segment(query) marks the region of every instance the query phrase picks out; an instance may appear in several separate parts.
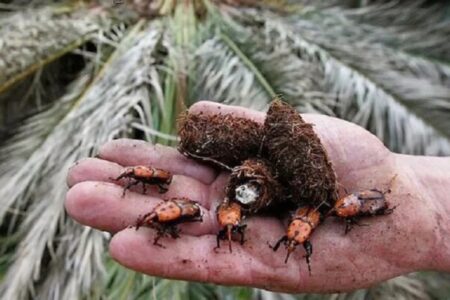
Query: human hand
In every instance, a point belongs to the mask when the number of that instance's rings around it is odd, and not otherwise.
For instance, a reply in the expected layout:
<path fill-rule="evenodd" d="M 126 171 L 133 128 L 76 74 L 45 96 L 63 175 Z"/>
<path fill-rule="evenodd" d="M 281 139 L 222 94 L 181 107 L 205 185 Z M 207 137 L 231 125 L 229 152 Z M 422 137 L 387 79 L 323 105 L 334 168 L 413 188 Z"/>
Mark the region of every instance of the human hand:
<path fill-rule="evenodd" d="M 285 254 L 283 246 L 275 253 L 267 244 L 274 244 L 285 232 L 286 224 L 273 217 L 250 216 L 247 220 L 246 241 L 243 246 L 234 242 L 232 254 L 225 246 L 214 252 L 218 228 L 214 209 L 224 197 L 224 189 L 228 176 L 227 172 L 218 173 L 209 167 L 184 157 L 172 148 L 157 145 L 153 146 L 137 140 L 116 140 L 103 145 L 97 158 L 85 158 L 70 169 L 68 177 L 69 190 L 66 201 L 66 211 L 78 222 L 114 234 L 110 244 L 110 252 L 113 258 L 125 266 L 146 274 L 169 278 L 232 285 L 249 286 L 284 292 L 340 292 L 362 288 L 398 275 L 421 269 L 437 269 L 436 253 L 440 238 L 439 226 L 435 217 L 438 207 L 427 197 L 422 185 L 417 185 L 415 174 L 408 165 L 404 156 L 393 154 L 374 136 L 359 126 L 330 117 L 305 114 L 305 121 L 314 124 L 314 129 L 324 145 L 336 171 L 339 183 L 350 192 L 373 188 L 386 189 L 392 177 L 397 175 L 387 199 L 390 204 L 397 207 L 391 215 L 362 219 L 369 226 L 357 227 L 344 236 L 344 223 L 331 217 L 318 227 L 311 238 L 313 253 L 311 258 L 312 272 L 310 277 L 301 246 L 292 254 L 288 264 L 284 263 Z M 138 217 L 152 210 L 160 201 L 172 197 L 187 197 L 200 203 L 203 211 L 203 223 L 181 224 L 182 235 L 180 239 L 163 238 L 159 241 L 167 248 L 153 246 L 154 230 L 140 227 L 138 231 L 128 226 L 135 224 Z M 116 178 L 127 166 L 148 165 L 170 171 L 175 175 L 167 194 L 159 194 L 155 188 L 143 195 L 139 188 L 132 189 L 122 198 L 123 188 L 110 178 Z M 199 102 L 190 108 L 191 113 L 228 113 L 262 122 L 265 114 L 239 107 L 226 106 L 210 102 Z"/>

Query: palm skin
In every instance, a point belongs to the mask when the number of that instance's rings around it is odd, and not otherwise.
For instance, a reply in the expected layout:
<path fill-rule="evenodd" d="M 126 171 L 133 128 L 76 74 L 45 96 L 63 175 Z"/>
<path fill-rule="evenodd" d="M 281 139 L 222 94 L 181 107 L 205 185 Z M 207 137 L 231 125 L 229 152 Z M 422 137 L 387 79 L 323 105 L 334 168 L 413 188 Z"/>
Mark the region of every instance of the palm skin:
<path fill-rule="evenodd" d="M 108 143 L 101 148 L 97 158 L 87 158 L 74 165 L 69 172 L 68 179 L 69 190 L 66 201 L 66 211 L 78 222 L 102 230 L 114 233 L 110 246 L 111 256 L 125 266 L 143 273 L 169 278 L 207 282 L 229 285 L 251 286 L 281 292 L 342 292 L 370 286 L 377 282 L 412 271 L 434 267 L 433 254 L 436 249 L 437 225 L 434 216 L 437 209 L 433 203 L 418 186 L 412 170 L 404 162 L 402 155 L 391 154 L 377 138 L 358 126 L 341 120 L 319 115 L 303 115 L 306 121 L 314 124 L 314 129 L 323 142 L 336 171 L 339 183 L 349 192 L 373 188 L 386 189 L 392 177 L 397 176 L 387 197 L 391 206 L 398 206 L 391 215 L 361 219 L 368 226 L 354 227 L 350 233 L 344 235 L 345 223 L 330 216 L 312 235 L 313 254 L 311 258 L 312 272 L 311 277 L 303 257 L 304 253 L 303 247 L 298 246 L 286 265 L 284 246 L 275 252 L 270 248 L 285 232 L 286 223 L 273 217 L 261 217 L 253 216 L 247 219 L 246 242 L 241 246 L 238 242 L 233 242 L 233 252 L 229 253 L 227 245 L 215 251 L 216 235 L 219 230 L 215 215 L 215 209 L 224 196 L 224 187 L 227 181 L 228 172 L 217 173 L 207 166 L 199 164 L 182 156 L 175 149 L 162 146 L 154 146 L 136 140 L 118 140 Z M 204 214 L 202 223 L 181 224 L 182 235 L 180 239 L 163 238 L 159 241 L 167 248 L 153 246 L 154 230 L 147 228 L 130 228 L 139 216 L 149 212 L 162 198 L 187 197 L 200 203 Z M 149 165 L 171 171 L 175 176 L 168 192 L 162 195 L 153 188 L 144 196 L 139 188 L 128 191 L 122 199 L 122 187 L 112 179 L 116 177 L 128 166 Z M 204 101 L 191 106 L 190 111 L 194 113 L 230 113 L 263 122 L 265 114 L 238 107 L 227 106 Z"/>

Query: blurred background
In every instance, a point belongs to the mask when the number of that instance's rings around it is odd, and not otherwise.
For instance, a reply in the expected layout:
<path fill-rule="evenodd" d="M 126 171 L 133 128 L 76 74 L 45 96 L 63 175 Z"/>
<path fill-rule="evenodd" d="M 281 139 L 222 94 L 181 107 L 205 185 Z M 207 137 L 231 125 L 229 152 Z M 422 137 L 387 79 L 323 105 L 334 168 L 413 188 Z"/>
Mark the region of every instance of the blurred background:
<path fill-rule="evenodd" d="M 63 204 L 66 191 L 65 177 L 69 166 L 81 158 L 94 155 L 101 144 L 117 137 L 131 137 L 169 145 L 176 145 L 175 126 L 177 114 L 197 100 L 206 99 L 263 110 L 277 94 L 303 112 L 320 113 L 348 120 L 366 128 L 378 136 L 393 151 L 412 154 L 450 155 L 450 1 L 393 1 L 183 0 L 135 0 L 63 1 L 41 0 L 0 0 L 0 296 L 4 299 L 450 299 L 450 274 L 422 272 L 396 278 L 369 289 L 346 294 L 320 295 L 288 295 L 247 288 L 218 286 L 148 277 L 123 268 L 108 257 L 107 246 L 109 235 L 77 224 L 65 215 Z"/>

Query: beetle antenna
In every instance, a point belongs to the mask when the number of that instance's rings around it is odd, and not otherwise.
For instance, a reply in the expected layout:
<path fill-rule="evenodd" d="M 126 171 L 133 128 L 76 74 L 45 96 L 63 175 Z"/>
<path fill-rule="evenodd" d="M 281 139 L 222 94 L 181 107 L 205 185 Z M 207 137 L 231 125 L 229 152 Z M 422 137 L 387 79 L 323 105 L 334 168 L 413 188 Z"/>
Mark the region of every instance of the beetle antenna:
<path fill-rule="evenodd" d="M 330 216 L 330 215 L 336 211 L 336 208 L 334 207 L 330 210 L 329 210 L 325 216 L 326 217 Z"/>
<path fill-rule="evenodd" d="M 318 211 L 318 210 L 323 204 L 327 204 L 327 206 L 329 206 L 326 201 L 327 200 L 323 200 L 319 205 L 314 208 L 312 212 L 314 212 Z"/>
<path fill-rule="evenodd" d="M 274 250 L 272 251 L 277 251 L 277 250 L 283 241 L 286 245 L 287 237 L 285 234 L 284 236 L 279 239 L 276 243 L 275 246 L 271 246 L 269 243 L 269 247 L 272 249 Z"/>
<path fill-rule="evenodd" d="M 192 153 L 187 151 L 183 151 L 182 153 L 188 156 L 190 156 L 197 159 L 202 160 L 206 162 L 211 162 L 229 171 L 232 171 L 233 169 L 233 168 L 219 161 L 209 157 L 202 156 L 196 155 Z"/>

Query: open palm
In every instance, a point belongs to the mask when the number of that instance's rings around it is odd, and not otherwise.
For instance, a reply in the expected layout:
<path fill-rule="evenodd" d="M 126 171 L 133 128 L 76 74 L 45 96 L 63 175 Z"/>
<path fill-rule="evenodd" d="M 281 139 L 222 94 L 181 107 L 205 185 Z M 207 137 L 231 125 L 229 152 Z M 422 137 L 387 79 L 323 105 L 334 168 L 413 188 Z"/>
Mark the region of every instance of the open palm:
<path fill-rule="evenodd" d="M 66 201 L 66 210 L 76 221 L 89 226 L 114 233 L 110 246 L 111 255 L 123 265 L 144 273 L 163 277 L 231 285 L 245 285 L 286 292 L 332 292 L 354 290 L 407 272 L 431 267 L 430 253 L 433 249 L 433 238 L 434 218 L 429 218 L 435 212 L 430 203 L 424 203 L 421 190 L 410 190 L 415 185 L 409 168 L 402 163 L 401 156 L 390 153 L 377 138 L 358 126 L 341 120 L 319 115 L 304 115 L 305 121 L 312 123 L 316 132 L 323 142 L 336 171 L 339 183 L 349 191 L 353 191 L 373 188 L 386 189 L 392 176 L 397 175 L 392 187 L 392 192 L 387 195 L 388 201 L 397 207 L 393 214 L 361 220 L 369 226 L 355 227 L 349 234 L 344 235 L 344 223 L 330 217 L 313 233 L 312 276 L 308 274 L 302 247 L 298 247 L 286 265 L 284 261 L 285 253 L 282 247 L 275 253 L 267 244 L 273 244 L 285 233 L 286 222 L 273 217 L 261 217 L 253 216 L 247 219 L 246 242 L 242 246 L 234 242 L 232 254 L 226 246 L 215 251 L 216 235 L 219 230 L 215 215 L 215 209 L 224 196 L 224 189 L 229 173 L 218 173 L 209 167 L 183 157 L 175 149 L 134 140 L 115 140 L 103 146 L 97 158 L 84 159 L 71 168 L 68 177 L 69 190 Z M 203 211 L 203 223 L 181 224 L 182 235 L 180 239 L 163 238 L 159 241 L 167 248 L 153 246 L 154 230 L 147 228 L 130 228 L 139 216 L 149 212 L 164 198 L 187 197 L 200 203 Z M 130 190 L 122 197 L 123 186 L 127 180 L 116 182 L 110 178 L 116 178 L 127 166 L 147 165 L 168 170 L 175 175 L 167 193 L 159 194 L 157 188 L 153 188 L 144 195 L 139 187 Z M 210 102 L 199 102 L 190 108 L 191 113 L 229 113 L 263 122 L 265 114 L 238 107 L 232 107 Z"/>

